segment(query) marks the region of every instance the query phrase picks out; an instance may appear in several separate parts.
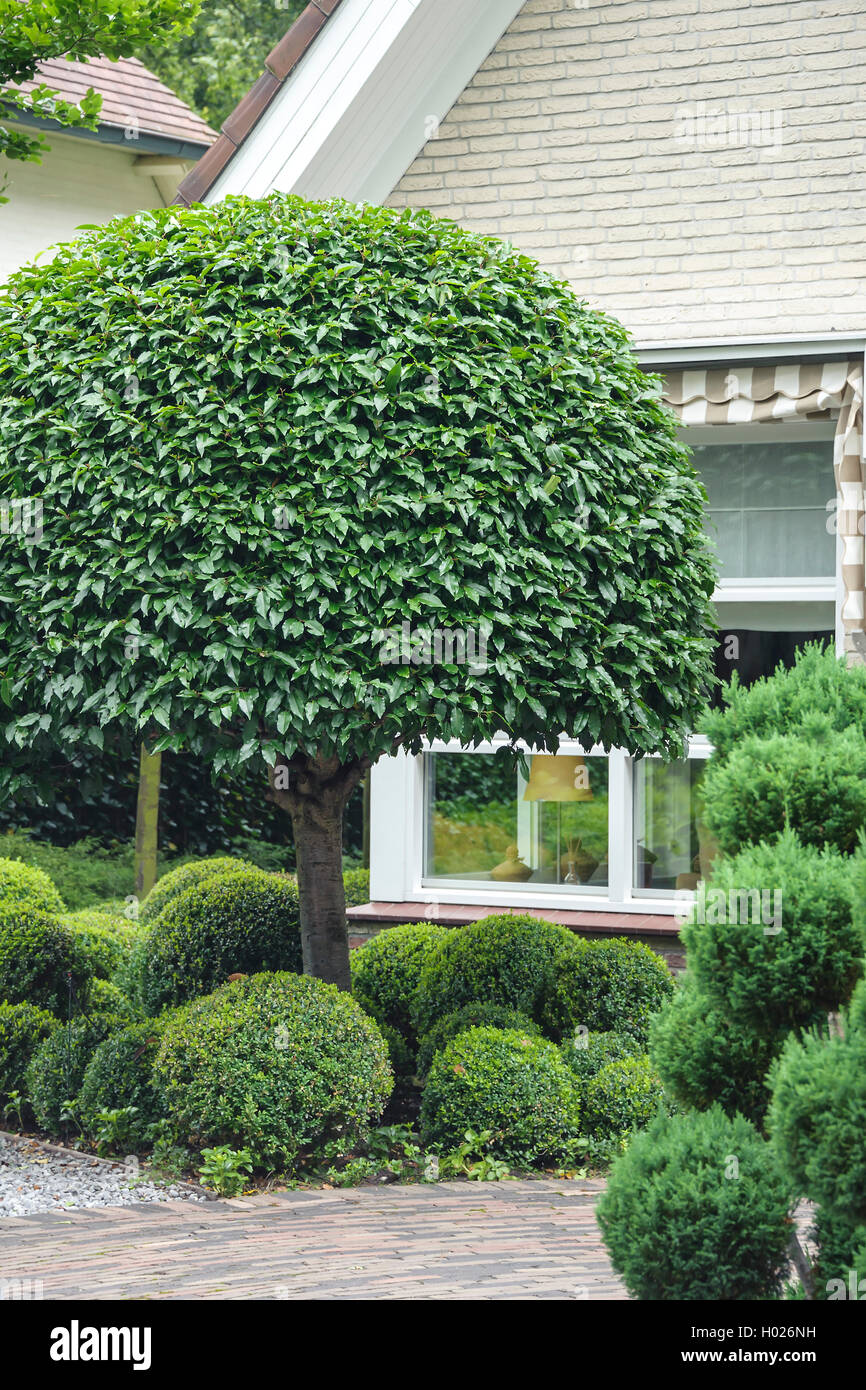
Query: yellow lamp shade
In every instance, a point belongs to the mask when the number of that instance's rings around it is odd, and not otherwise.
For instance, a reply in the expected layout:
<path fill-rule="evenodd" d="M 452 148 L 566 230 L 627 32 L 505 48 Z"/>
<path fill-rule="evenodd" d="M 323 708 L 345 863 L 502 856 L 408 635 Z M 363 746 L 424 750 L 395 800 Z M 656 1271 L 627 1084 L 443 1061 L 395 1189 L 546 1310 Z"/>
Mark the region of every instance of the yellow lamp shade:
<path fill-rule="evenodd" d="M 576 802 L 593 800 L 593 795 L 589 783 L 589 772 L 583 756 L 561 755 L 534 755 L 531 760 L 530 775 L 523 798 L 527 801 Z"/>

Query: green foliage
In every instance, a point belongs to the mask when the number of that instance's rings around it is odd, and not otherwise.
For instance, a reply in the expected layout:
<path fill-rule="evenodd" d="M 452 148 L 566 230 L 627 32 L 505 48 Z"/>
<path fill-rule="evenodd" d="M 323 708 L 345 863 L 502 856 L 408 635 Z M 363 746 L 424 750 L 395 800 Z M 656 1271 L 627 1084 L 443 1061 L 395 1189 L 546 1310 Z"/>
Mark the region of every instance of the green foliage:
<path fill-rule="evenodd" d="M 26 1069 L 33 1054 L 41 1044 L 59 1025 L 58 1019 L 52 1014 L 29 1003 L 10 1003 L 0 1000 L 0 1101 L 5 1101 L 8 1096 L 23 1089 Z"/>
<path fill-rule="evenodd" d="M 622 938 L 583 942 L 581 951 L 563 954 L 557 963 L 549 983 L 543 1009 L 542 1024 L 553 1036 L 562 1039 L 570 1037 L 580 1026 L 592 1031 L 629 1033 L 646 1046 L 650 1017 L 673 992 L 673 978 L 663 959 L 646 944 Z"/>
<path fill-rule="evenodd" d="M 249 871 L 252 866 L 242 860 L 224 856 L 216 856 L 191 862 L 173 869 L 161 876 L 141 905 L 139 913 L 139 922 L 146 924 L 154 920 L 166 905 L 188 889 L 216 875 Z"/>
<path fill-rule="evenodd" d="M 63 901 L 47 874 L 38 868 L 6 858 L 0 858 L 0 909 L 23 907 L 45 913 L 58 913 L 64 910 Z"/>
<path fill-rule="evenodd" d="M 641 1043 L 631 1034 L 608 1031 L 581 1033 L 573 1039 L 568 1039 L 562 1044 L 561 1053 L 566 1064 L 583 1086 L 606 1066 L 615 1061 L 643 1056 Z"/>
<path fill-rule="evenodd" d="M 87 1011 L 90 1016 L 99 1015 L 111 1016 L 124 1023 L 132 1023 L 140 1018 L 140 1011 L 135 1004 L 115 982 L 97 978 L 91 981 L 88 992 Z"/>
<path fill-rule="evenodd" d="M 261 74 L 265 58 L 305 7 L 306 0 L 205 0 L 190 33 L 184 37 L 137 50 L 137 56 L 173 90 L 217 129 Z"/>
<path fill-rule="evenodd" d="M 866 668 L 852 665 L 819 642 L 801 647 L 795 666 L 789 668 L 780 665 L 772 676 L 757 680 L 747 688 L 741 685 L 735 673 L 730 685 L 724 688 L 722 708 L 706 712 L 699 725 L 714 746 L 714 761 L 726 758 L 735 746 L 751 736 L 766 738 L 778 733 L 796 734 L 814 723 L 816 717 L 824 716 L 833 730 L 839 732 L 853 726 L 860 731 L 866 730 Z"/>
<path fill-rule="evenodd" d="M 67 977 L 71 974 L 73 986 L 78 995 L 84 996 L 90 977 L 88 964 L 76 943 L 73 933 L 49 913 L 28 907 L 0 906 L 0 998 L 12 1003 L 30 1003 L 57 1015 L 66 1015 L 69 995 Z"/>
<path fill-rule="evenodd" d="M 96 1047 L 123 1022 L 104 1015 L 92 1015 L 88 1018 L 75 1019 L 54 1030 L 32 1055 L 25 1074 L 25 1088 L 38 1124 L 50 1134 L 59 1135 L 63 1129 L 70 1104 L 75 1106 L 87 1066 Z"/>
<path fill-rule="evenodd" d="M 450 930 L 432 921 L 386 928 L 353 952 L 350 961 L 352 972 L 353 993 L 363 1008 L 381 1023 L 395 1028 L 412 1047 L 417 1040 L 411 1014 L 412 1002 L 425 966 L 434 957 L 438 947 L 450 934 Z"/>
<path fill-rule="evenodd" d="M 165 1102 L 153 1079 L 153 1066 L 164 1026 L 164 1020 L 149 1020 L 135 1023 L 111 1034 L 95 1048 L 85 1070 L 78 1099 L 78 1111 L 81 1125 L 87 1133 L 96 1133 L 100 1115 L 109 1110 L 134 1108 L 135 1114 L 126 1132 L 129 1143 L 137 1145 L 144 1141 L 152 1125 L 167 1117 Z"/>
<path fill-rule="evenodd" d="M 390 1063 L 395 1076 L 403 1078 L 410 1077 L 415 1073 L 415 1060 L 413 1051 L 409 1046 L 401 1033 L 394 1027 L 377 1018 L 376 1021 L 387 1047 Z M 367 1013 L 371 1012 L 365 1005 L 363 1000 L 358 997 L 357 1002 Z M 376 1018 L 375 1014 L 371 1015 Z"/>
<path fill-rule="evenodd" d="M 347 908 L 367 903 L 370 899 L 370 869 L 358 868 L 344 870 L 343 881 Z"/>
<path fill-rule="evenodd" d="M 786 1034 L 759 1033 L 730 1018 L 724 1008 L 712 1002 L 689 976 L 683 985 L 650 1021 L 650 1056 L 669 1094 L 683 1106 L 704 1110 L 716 1101 L 729 1116 L 739 1111 L 760 1127 L 770 1100 L 766 1079 L 771 1063 L 782 1047 Z"/>
<path fill-rule="evenodd" d="M 230 197 L 212 206 L 141 213 L 84 234 L 50 262 L 17 270 L 0 296 L 0 496 L 44 498 L 44 538 L 6 537 L 0 611 L 3 783 L 16 796 L 58 744 L 130 752 L 136 742 L 195 754 L 215 770 L 264 767 L 312 750 L 345 763 L 441 737 L 472 745 L 504 727 L 511 739 L 550 749 L 564 727 L 575 737 L 642 752 L 677 751 L 700 715 L 708 687 L 713 570 L 703 524 L 703 493 L 654 380 L 641 374 L 625 332 L 511 247 L 419 212 L 334 202 L 316 205 L 277 192 L 260 202 Z M 408 617 L 420 628 L 472 629 L 487 638 L 485 667 L 383 664 L 383 635 Z M 131 636 L 141 640 L 136 661 L 124 657 Z"/>
<path fill-rule="evenodd" d="M 133 922 L 126 918 L 89 910 L 85 910 L 60 917 L 61 924 L 71 931 L 79 949 L 94 977 L 104 980 L 110 980 L 118 971 L 122 970 L 132 951 L 144 938 L 144 932 Z"/>
<path fill-rule="evenodd" d="M 866 980 L 861 980 L 853 993 L 847 1015 L 847 1021 L 849 1029 L 866 1034 Z"/>
<path fill-rule="evenodd" d="M 310 977 L 280 973 L 256 975 L 220 988 L 206 998 L 195 1000 L 169 1018 L 154 1070 L 155 1080 L 163 1089 L 178 1132 L 200 1142 L 248 1147 L 256 1162 L 293 1162 L 304 1149 L 317 1148 L 339 1133 L 349 1145 L 380 1116 L 393 1085 L 386 1046 L 376 1026 L 346 993 Z"/>
<path fill-rule="evenodd" d="M 137 46 L 183 33 L 197 14 L 201 0 L 28 0 L 25 6 L 17 0 L 0 0 L 0 83 L 5 101 L 24 112 L 27 118 L 48 117 L 66 126 L 96 130 L 102 102 L 91 87 L 78 104 L 61 99 L 55 90 L 40 82 L 28 93 L 13 85 L 34 79 L 39 64 L 47 59 L 66 57 L 83 61 L 101 54 L 115 59 L 128 54 Z M 0 154 L 11 160 L 38 162 L 49 147 L 42 136 L 0 126 Z"/>
<path fill-rule="evenodd" d="M 645 1300 L 714 1300 L 733 1301 L 778 1298 L 786 1271 L 791 1203 L 789 1185 L 776 1166 L 772 1150 L 743 1116 L 727 1117 L 718 1105 L 708 1110 L 670 1118 L 661 1114 L 633 1137 L 625 1153 L 615 1163 L 596 1213 L 612 1262 L 634 1297 Z"/>
<path fill-rule="evenodd" d="M 585 945 L 564 927 L 526 915 L 493 915 L 447 933 L 422 970 L 413 1007 L 419 1032 L 428 1032 L 433 1023 L 465 1005 L 486 1002 L 496 1004 L 536 1018 L 544 1001 L 547 985 L 557 962 L 579 956 Z"/>
<path fill-rule="evenodd" d="M 220 1196 L 231 1198 L 242 1193 L 252 1172 L 252 1157 L 248 1149 L 236 1150 L 227 1145 L 202 1149 L 203 1162 L 198 1170 L 202 1184 L 215 1190 Z"/>
<path fill-rule="evenodd" d="M 0 837 L 0 854 L 10 859 L 18 860 L 41 870 L 49 876 L 70 910 L 75 911 L 94 908 L 102 899 L 115 898 L 121 901 L 131 895 L 134 879 L 132 844 L 108 847 L 99 844 L 95 839 L 86 837 L 64 847 L 39 841 L 22 832 L 8 831 Z M 63 911 L 62 906 L 51 910 Z"/>
<path fill-rule="evenodd" d="M 478 1135 L 470 1128 L 465 1133 L 463 1142 L 450 1152 L 442 1156 L 439 1170 L 441 1178 L 464 1177 L 479 1181 L 499 1181 L 511 1175 L 508 1165 L 490 1153 L 489 1146 L 495 1139 L 494 1132 L 488 1129 Z"/>
<path fill-rule="evenodd" d="M 859 1227 L 849 1214 L 827 1211 L 820 1208 L 816 1210 L 812 1235 L 817 1246 L 817 1256 L 813 1268 L 813 1279 L 816 1299 L 823 1301 L 833 1301 L 851 1298 L 850 1270 L 856 1270 L 858 1277 L 857 1282 L 866 1276 L 866 1249 L 860 1248 L 866 1241 L 866 1229 Z M 858 1290 L 858 1298 L 862 1298 L 862 1291 Z"/>
<path fill-rule="evenodd" d="M 792 831 L 785 831 L 775 843 L 748 847 L 735 857 L 714 860 L 703 910 L 704 922 L 689 921 L 681 931 L 697 986 L 733 1021 L 766 1036 L 813 1024 L 821 1015 L 845 1005 L 861 973 L 864 939 L 851 920 L 851 861 L 831 848 L 823 850 L 803 845 Z M 781 893 L 781 923 L 774 923 L 770 911 L 765 922 L 756 902 L 745 898 L 746 889 L 765 890 L 771 905 L 776 891 Z M 716 905 L 712 894 L 721 894 Z"/>
<path fill-rule="evenodd" d="M 167 904 L 153 924 L 141 952 L 141 998 L 147 1012 L 154 1013 L 167 1004 L 177 1004 L 210 991 L 227 980 L 229 974 L 302 969 L 297 888 L 288 879 L 249 868 L 206 878 Z"/>
<path fill-rule="evenodd" d="M 710 758 L 702 788 L 705 824 L 724 853 L 733 855 L 750 843 L 774 839 L 786 826 L 795 831 L 804 844 L 820 847 L 827 843 L 846 853 L 853 852 L 866 818 L 866 742 L 861 731 L 852 729 L 835 734 L 826 726 L 800 737 L 785 735 L 747 738 L 734 747 L 725 760 Z"/>
<path fill-rule="evenodd" d="M 540 1036 L 540 1029 L 528 1016 L 516 1010 L 491 1002 L 468 1003 L 439 1019 L 421 1038 L 417 1058 L 417 1074 L 422 1077 L 427 1075 L 435 1055 L 443 1049 L 451 1039 L 472 1028 L 480 1026 L 489 1026 L 499 1029 L 516 1030 L 531 1036 Z"/>
<path fill-rule="evenodd" d="M 608 1063 L 586 1082 L 584 1091 L 583 1114 L 583 1130 L 593 1138 L 612 1139 L 629 1134 L 646 1126 L 665 1102 L 663 1086 L 646 1056 L 626 1056 Z"/>
<path fill-rule="evenodd" d="M 789 1039 L 772 1073 L 772 1097 L 767 1126 L 781 1162 L 799 1191 L 831 1214 L 836 1214 L 856 1225 L 866 1224 L 866 1036 L 853 1032 L 850 1037 L 825 1040 L 817 1036 Z"/>
<path fill-rule="evenodd" d="M 477 1132 L 491 1131 L 490 1150 L 499 1159 L 529 1167 L 561 1158 L 579 1132 L 579 1105 L 576 1085 L 553 1043 L 517 1030 L 477 1027 L 461 1033 L 433 1058 L 421 1107 L 421 1129 L 424 1142 L 447 1151 L 459 1147 L 468 1129 Z"/>

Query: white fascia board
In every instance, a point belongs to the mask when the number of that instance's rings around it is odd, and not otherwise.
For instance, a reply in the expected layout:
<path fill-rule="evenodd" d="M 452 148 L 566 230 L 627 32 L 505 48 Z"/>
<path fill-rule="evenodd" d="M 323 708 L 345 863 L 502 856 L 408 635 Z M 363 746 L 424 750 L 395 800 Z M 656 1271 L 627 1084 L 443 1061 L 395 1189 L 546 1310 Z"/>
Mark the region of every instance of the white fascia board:
<path fill-rule="evenodd" d="M 311 196 L 343 196 L 355 201 L 383 202 L 426 142 L 425 116 L 444 116 L 521 7 L 521 0 L 474 0 L 468 20 L 465 0 L 344 0 L 206 197 L 210 204 L 233 192 L 261 198 L 274 189 Z"/>
<path fill-rule="evenodd" d="M 636 342 L 633 349 L 642 366 L 648 369 L 664 366 L 703 364 L 776 360 L 863 354 L 866 347 L 866 331 L 859 333 L 830 334 L 819 338 L 812 335 L 790 335 L 768 338 L 741 337 L 708 341 Z"/>

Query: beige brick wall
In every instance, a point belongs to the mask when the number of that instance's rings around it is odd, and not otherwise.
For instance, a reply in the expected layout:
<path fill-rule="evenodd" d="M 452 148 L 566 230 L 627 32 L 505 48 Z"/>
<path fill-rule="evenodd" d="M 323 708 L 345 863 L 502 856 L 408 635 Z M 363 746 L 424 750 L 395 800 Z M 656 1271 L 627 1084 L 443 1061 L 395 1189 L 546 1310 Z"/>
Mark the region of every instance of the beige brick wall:
<path fill-rule="evenodd" d="M 862 0 L 529 0 L 450 112 L 437 113 L 439 128 L 394 190 L 392 205 L 426 207 L 471 229 L 507 238 L 572 284 L 583 297 L 621 319 L 639 341 L 708 341 L 719 337 L 860 331 L 866 326 L 866 7 Z"/>

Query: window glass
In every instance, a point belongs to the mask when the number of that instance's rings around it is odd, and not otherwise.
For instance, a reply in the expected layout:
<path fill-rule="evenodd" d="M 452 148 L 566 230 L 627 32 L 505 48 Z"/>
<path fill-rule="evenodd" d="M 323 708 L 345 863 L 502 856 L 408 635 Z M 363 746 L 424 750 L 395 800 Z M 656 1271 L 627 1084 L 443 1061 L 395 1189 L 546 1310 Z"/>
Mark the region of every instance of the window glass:
<path fill-rule="evenodd" d="M 700 877 L 704 877 L 716 848 L 701 819 L 700 788 L 706 765 L 705 760 L 696 758 L 665 763 L 655 757 L 637 761 L 634 770 L 634 824 L 635 828 L 634 889 L 636 896 L 659 892 L 669 897 L 675 890 L 694 889 Z"/>
<path fill-rule="evenodd" d="M 718 552 L 721 579 L 743 578 L 832 577 L 835 572 L 835 541 L 827 505 L 835 496 L 832 440 L 800 441 L 793 439 L 762 440 L 746 443 L 711 443 L 692 446 L 693 462 L 709 495 L 707 525 Z"/>
<path fill-rule="evenodd" d="M 490 754 L 441 753 L 424 755 L 427 798 L 425 878 L 464 880 L 545 891 L 566 886 L 570 890 L 595 892 L 608 886 L 608 758 L 567 755 L 538 755 L 527 758 L 523 766 L 516 758 Z"/>

